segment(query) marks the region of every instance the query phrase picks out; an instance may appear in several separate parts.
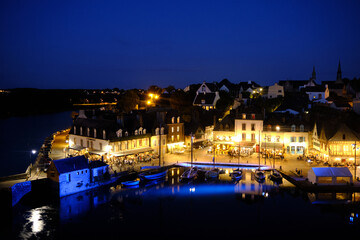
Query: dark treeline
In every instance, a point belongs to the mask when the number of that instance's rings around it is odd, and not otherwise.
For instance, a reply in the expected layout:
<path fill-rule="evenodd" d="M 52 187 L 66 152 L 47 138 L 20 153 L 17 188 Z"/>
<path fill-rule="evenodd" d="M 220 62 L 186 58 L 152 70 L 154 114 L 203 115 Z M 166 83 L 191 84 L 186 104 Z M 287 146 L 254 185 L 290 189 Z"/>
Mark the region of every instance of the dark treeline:
<path fill-rule="evenodd" d="M 84 94 L 84 90 L 65 90 L 53 89 L 47 90 L 43 89 L 21 88 L 17 89 L 13 89 L 4 91 L 0 93 L 0 118 L 3 118 L 15 116 L 22 116 L 55 112 L 71 110 L 73 109 L 73 103 L 79 102 L 79 100 Z"/>

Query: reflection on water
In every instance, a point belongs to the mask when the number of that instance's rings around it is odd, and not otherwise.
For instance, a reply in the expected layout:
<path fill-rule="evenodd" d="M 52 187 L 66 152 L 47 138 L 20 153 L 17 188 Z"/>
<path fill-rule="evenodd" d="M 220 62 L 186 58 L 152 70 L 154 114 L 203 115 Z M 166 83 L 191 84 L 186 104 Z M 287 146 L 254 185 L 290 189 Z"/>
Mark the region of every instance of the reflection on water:
<path fill-rule="evenodd" d="M 166 179 L 160 181 L 148 182 L 137 188 L 123 188 L 120 184 L 107 188 L 84 192 L 64 197 L 53 207 L 46 206 L 28 210 L 24 215 L 24 219 L 15 223 L 24 227 L 15 235 L 25 239 L 42 237 L 55 238 L 100 238 L 110 238 L 137 233 L 150 236 L 158 232 L 153 230 L 160 227 L 165 234 L 176 232 L 178 236 L 185 235 L 185 231 L 179 231 L 179 227 L 195 226 L 199 232 L 197 237 L 212 236 L 210 229 L 223 229 L 230 232 L 242 226 L 249 231 L 257 231 L 259 224 L 264 231 L 279 229 L 279 225 L 283 231 L 297 230 L 297 226 L 314 230 L 319 227 L 336 228 L 346 228 L 349 233 L 359 227 L 358 203 L 354 202 L 359 200 L 358 194 L 340 193 L 303 194 L 294 187 L 290 187 L 286 181 L 279 186 L 266 178 L 266 182 L 261 184 L 255 181 L 253 170 L 244 168 L 242 180 L 233 183 L 229 175 L 232 169 L 225 169 L 217 181 L 208 182 L 201 180 L 188 183 L 181 183 L 180 178 L 184 168 L 170 168 Z M 311 204 L 319 202 L 321 198 L 322 204 Z M 333 207 L 334 202 L 339 204 Z"/>
<path fill-rule="evenodd" d="M 20 239 L 30 239 L 41 238 L 49 235 L 51 231 L 52 230 L 47 227 L 46 229 L 45 227 L 48 221 L 51 220 L 49 213 L 53 210 L 52 208 L 48 206 L 43 206 L 45 207 L 36 208 L 29 211 L 24 215 L 25 219 L 25 222 L 21 231 L 19 235 Z"/>

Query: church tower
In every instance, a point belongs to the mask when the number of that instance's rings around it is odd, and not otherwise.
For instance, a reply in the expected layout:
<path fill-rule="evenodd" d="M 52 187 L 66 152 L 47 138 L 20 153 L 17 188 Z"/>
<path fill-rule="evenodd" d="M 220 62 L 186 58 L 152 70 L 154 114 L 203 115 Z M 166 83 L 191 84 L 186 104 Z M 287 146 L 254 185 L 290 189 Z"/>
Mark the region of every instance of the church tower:
<path fill-rule="evenodd" d="M 313 66 L 313 70 L 311 79 L 312 79 L 313 82 L 317 81 L 316 80 L 316 75 L 315 66 Z"/>
<path fill-rule="evenodd" d="M 337 73 L 336 83 L 344 83 L 342 81 L 342 77 L 341 68 L 340 59 L 339 61 Z"/>

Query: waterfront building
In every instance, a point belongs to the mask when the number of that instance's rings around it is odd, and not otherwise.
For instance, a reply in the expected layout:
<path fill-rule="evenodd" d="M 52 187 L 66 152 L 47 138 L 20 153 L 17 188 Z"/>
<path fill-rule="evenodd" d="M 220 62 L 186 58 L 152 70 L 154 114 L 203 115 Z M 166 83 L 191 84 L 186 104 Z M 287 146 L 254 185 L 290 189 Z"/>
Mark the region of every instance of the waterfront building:
<path fill-rule="evenodd" d="M 237 142 L 239 142 L 239 145 L 242 151 L 254 151 L 258 152 L 259 150 L 261 136 L 263 129 L 263 119 L 261 114 L 249 113 L 251 114 L 245 113 L 241 113 L 235 120 L 235 137 Z"/>
<path fill-rule="evenodd" d="M 308 128 L 306 122 L 302 120 L 299 116 L 288 113 L 275 113 L 266 120 L 264 126 L 264 130 L 262 138 L 262 149 L 266 149 L 266 153 L 272 154 L 285 153 L 293 155 L 293 154 L 300 155 L 307 154 L 309 147 L 309 133 Z"/>
<path fill-rule="evenodd" d="M 79 115 L 75 120 L 69 134 L 69 154 L 74 155 L 87 153 L 108 159 L 112 157 L 122 157 L 130 155 L 135 155 L 141 153 L 147 153 L 153 151 L 151 144 L 151 131 L 148 131 L 150 125 L 144 125 L 149 121 L 144 121 L 144 114 L 139 111 L 127 115 L 123 114 L 116 117 L 112 116 L 106 119 L 106 114 L 102 112 L 100 116 L 94 116 L 88 118 L 82 110 Z"/>
<path fill-rule="evenodd" d="M 62 197 L 89 189 L 89 186 L 94 183 L 103 179 L 108 172 L 108 165 L 100 161 L 96 161 L 91 164 L 90 165 L 88 159 L 83 156 L 78 156 L 76 157 L 68 158 L 51 161 L 47 174 L 47 178 L 51 180 L 52 184 L 52 189 Z"/>
<path fill-rule="evenodd" d="M 356 153 L 358 154 L 358 147 L 360 139 L 357 133 L 350 129 L 346 124 L 342 123 L 338 128 L 332 137 L 329 138 L 327 142 L 328 144 L 328 151 L 329 159 L 332 164 L 340 164 L 349 163 L 353 164 L 355 160 L 355 145 L 357 149 Z M 357 155 L 356 159 L 360 159 Z"/>
<path fill-rule="evenodd" d="M 183 151 L 185 142 L 184 128 L 184 124 L 179 114 L 173 113 L 168 113 L 166 123 L 168 128 L 167 141 L 167 148 L 168 152 L 172 153 L 181 152 Z"/>

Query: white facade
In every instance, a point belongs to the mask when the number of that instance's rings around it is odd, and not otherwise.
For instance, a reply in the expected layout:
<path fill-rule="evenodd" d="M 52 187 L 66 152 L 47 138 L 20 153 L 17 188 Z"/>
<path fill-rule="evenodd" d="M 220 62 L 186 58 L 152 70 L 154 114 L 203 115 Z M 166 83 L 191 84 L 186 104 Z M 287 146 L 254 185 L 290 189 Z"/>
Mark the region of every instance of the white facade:
<path fill-rule="evenodd" d="M 254 119 L 246 119 L 246 114 L 245 116 L 244 114 L 243 119 L 235 119 L 235 138 L 236 136 L 239 141 L 245 142 L 243 141 L 250 142 L 256 142 L 256 144 L 258 144 L 261 136 L 261 132 L 263 131 L 263 120 L 255 120 L 255 116 L 254 115 Z"/>
<path fill-rule="evenodd" d="M 273 85 L 268 87 L 268 92 L 266 97 L 269 98 L 276 98 L 282 96 L 280 97 L 284 97 L 284 87 L 279 85 L 276 83 Z"/>

